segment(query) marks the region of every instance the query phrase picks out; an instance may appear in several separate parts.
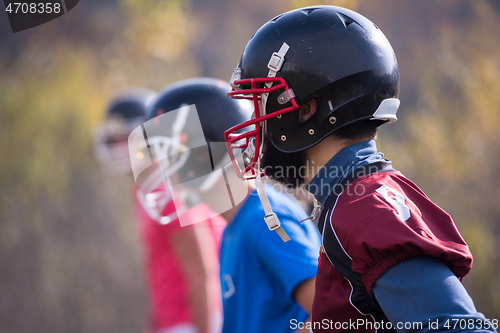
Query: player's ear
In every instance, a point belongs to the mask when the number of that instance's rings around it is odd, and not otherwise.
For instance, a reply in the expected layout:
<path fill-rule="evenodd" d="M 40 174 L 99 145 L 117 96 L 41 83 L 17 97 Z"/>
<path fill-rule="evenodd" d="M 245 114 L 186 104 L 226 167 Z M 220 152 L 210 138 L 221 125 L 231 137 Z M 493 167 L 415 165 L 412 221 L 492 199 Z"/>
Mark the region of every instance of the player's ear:
<path fill-rule="evenodd" d="M 299 112 L 299 119 L 301 122 L 305 122 L 309 119 L 310 119 L 312 115 L 316 112 L 318 104 L 318 101 L 316 97 L 313 97 L 308 100 L 300 107 Z"/>

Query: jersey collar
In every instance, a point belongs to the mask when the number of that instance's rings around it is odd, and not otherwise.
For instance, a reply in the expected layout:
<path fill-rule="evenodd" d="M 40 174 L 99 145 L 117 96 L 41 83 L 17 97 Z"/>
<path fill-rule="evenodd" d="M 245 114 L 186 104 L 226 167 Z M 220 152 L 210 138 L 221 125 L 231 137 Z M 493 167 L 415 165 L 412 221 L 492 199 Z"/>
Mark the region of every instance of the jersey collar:
<path fill-rule="evenodd" d="M 307 190 L 312 193 L 323 206 L 337 184 L 342 181 L 343 178 L 353 170 L 359 167 L 379 161 L 383 158 L 383 153 L 377 153 L 377 151 L 375 140 L 368 140 L 346 147 L 339 151 L 328 163 L 323 166 L 307 186 Z"/>

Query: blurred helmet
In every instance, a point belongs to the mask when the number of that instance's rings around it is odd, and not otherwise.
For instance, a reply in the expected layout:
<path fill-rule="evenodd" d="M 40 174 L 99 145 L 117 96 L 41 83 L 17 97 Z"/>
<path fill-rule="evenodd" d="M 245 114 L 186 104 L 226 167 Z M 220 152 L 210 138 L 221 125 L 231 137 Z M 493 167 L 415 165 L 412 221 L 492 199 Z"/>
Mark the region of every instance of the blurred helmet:
<path fill-rule="evenodd" d="M 95 130 L 94 141 L 94 154 L 104 171 L 112 175 L 116 176 L 125 174 L 131 172 L 131 166 L 129 158 L 128 141 L 128 137 L 132 130 L 144 122 L 147 110 L 147 105 L 155 95 L 154 91 L 143 88 L 134 88 L 122 91 L 115 96 L 111 101 L 106 111 L 105 120 L 103 124 Z"/>
<path fill-rule="evenodd" d="M 263 132 L 276 148 L 287 153 L 300 151 L 313 146 L 339 128 L 362 120 L 373 119 L 386 121 L 397 121 L 396 114 L 399 104 L 399 72 L 396 57 L 388 40 L 377 26 L 361 15 L 350 10 L 332 6 L 315 6 L 290 11 L 274 18 L 262 26 L 249 41 L 235 70 L 230 82 L 233 89 L 228 95 L 234 98 L 252 99 L 254 103 L 255 117 L 226 131 L 226 141 L 232 144 L 244 138 L 254 151 L 252 161 L 242 173 L 251 170 L 258 159 Z M 306 121 L 299 120 L 299 107 L 312 98 L 317 98 L 318 104 L 316 112 Z M 233 132 L 254 124 L 255 130 L 238 135 Z M 265 125 L 261 132 L 263 121 Z"/>
<path fill-rule="evenodd" d="M 251 111 L 251 103 L 228 98 L 227 94 L 231 89 L 229 83 L 220 80 L 209 78 L 194 78 L 174 83 L 157 95 L 150 107 L 144 124 L 133 132 L 130 137 L 131 160 L 136 181 L 139 186 L 152 190 L 169 187 L 178 184 L 200 191 L 205 191 L 209 189 L 220 180 L 221 174 L 212 172 L 230 163 L 224 139 L 224 130 L 249 119 Z"/>

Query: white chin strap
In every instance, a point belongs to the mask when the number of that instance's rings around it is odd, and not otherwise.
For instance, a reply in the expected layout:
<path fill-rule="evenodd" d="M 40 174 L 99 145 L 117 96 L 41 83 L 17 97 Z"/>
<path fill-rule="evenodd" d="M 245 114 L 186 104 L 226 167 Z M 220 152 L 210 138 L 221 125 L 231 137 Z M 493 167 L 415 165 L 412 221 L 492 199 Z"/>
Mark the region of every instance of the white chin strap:
<path fill-rule="evenodd" d="M 273 211 L 270 203 L 266 193 L 261 179 L 260 164 L 260 155 L 257 162 L 257 175 L 255 181 L 256 188 L 265 213 L 264 219 L 268 227 L 272 231 L 276 231 L 283 241 L 286 242 L 291 239 L 282 227 L 279 219 L 277 215 Z"/>
<path fill-rule="evenodd" d="M 269 70 L 267 77 L 276 77 L 277 73 L 281 68 L 284 62 L 284 58 L 289 49 L 290 48 L 288 44 L 284 42 L 281 47 L 279 51 L 273 53 L 267 66 Z M 263 110 L 265 114 L 265 108 L 267 101 L 268 93 L 263 93 L 261 98 L 264 109 Z M 272 82 L 267 82 L 265 87 L 269 88 L 272 86 Z"/>
<path fill-rule="evenodd" d="M 261 156 L 259 156 L 257 162 L 257 166 L 255 183 L 258 195 L 265 213 L 264 219 L 268 227 L 272 231 L 276 231 L 283 241 L 286 242 L 290 240 L 290 238 L 283 228 L 281 227 L 281 223 L 277 215 L 273 211 L 262 182 L 260 168 Z M 281 68 L 284 61 L 284 57 L 290 47 L 284 42 L 279 51 L 273 53 L 268 64 L 269 71 L 268 73 L 268 77 L 275 77 L 277 73 Z M 265 114 L 265 110 L 268 96 L 268 93 L 262 93 L 260 106 L 262 107 L 262 114 Z M 263 125 L 262 130 L 260 146 L 260 155 L 262 153 L 265 130 Z M 265 84 L 269 89 L 272 85 L 272 81 Z"/>

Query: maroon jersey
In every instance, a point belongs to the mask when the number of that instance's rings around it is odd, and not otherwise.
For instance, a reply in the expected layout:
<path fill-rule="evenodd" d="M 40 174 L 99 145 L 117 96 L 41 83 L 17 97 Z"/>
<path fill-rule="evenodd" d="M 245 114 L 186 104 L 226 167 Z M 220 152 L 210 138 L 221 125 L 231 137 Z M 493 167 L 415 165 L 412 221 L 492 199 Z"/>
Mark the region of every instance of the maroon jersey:
<path fill-rule="evenodd" d="M 374 322 L 388 321 L 373 295 L 372 287 L 379 277 L 392 267 L 402 261 L 412 258 L 426 256 L 437 258 L 446 264 L 455 275 L 462 278 L 468 273 L 472 265 L 472 256 L 449 215 L 431 201 L 418 187 L 399 172 L 392 169 L 389 161 L 383 161 L 356 169 L 338 186 L 325 204 L 319 224 L 323 239 L 316 283 L 316 291 L 312 313 L 313 332 L 360 331 L 359 326 L 351 325 L 359 320 Z M 367 325 L 366 332 L 376 332 L 375 326 Z M 377 167 L 377 172 L 369 173 L 373 167 Z"/>

